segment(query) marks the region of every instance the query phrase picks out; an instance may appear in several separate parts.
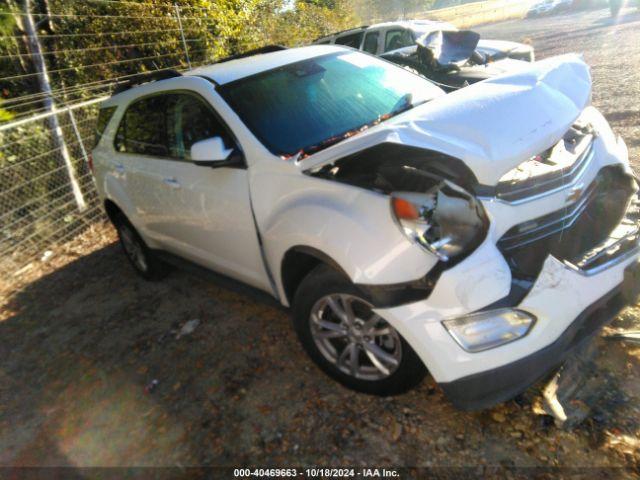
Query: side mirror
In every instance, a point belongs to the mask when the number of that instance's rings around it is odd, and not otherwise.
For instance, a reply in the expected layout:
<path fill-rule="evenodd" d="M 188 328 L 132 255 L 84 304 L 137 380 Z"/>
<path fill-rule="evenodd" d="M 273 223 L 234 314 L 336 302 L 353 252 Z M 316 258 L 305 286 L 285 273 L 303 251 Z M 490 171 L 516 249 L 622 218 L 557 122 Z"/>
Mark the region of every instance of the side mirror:
<path fill-rule="evenodd" d="M 230 157 L 234 150 L 234 149 L 226 149 L 224 143 L 221 137 L 217 136 L 196 142 L 191 146 L 190 155 L 191 159 L 196 165 L 216 167 L 217 166 L 226 166 Z"/>

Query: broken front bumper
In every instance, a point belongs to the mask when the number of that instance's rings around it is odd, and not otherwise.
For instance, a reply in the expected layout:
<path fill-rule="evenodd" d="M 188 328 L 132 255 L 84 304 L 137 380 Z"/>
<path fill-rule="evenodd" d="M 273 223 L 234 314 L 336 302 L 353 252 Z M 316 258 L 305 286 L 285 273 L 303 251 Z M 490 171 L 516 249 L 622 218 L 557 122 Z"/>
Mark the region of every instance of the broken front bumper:
<path fill-rule="evenodd" d="M 552 255 L 547 257 L 535 281 L 526 294 L 513 302 L 513 289 L 505 288 L 506 279 L 511 280 L 511 271 L 491 236 L 464 262 L 443 273 L 428 300 L 376 311 L 393 325 L 413 347 L 452 402 L 461 409 L 484 408 L 513 397 L 560 365 L 567 354 L 597 331 L 602 325 L 615 316 L 622 307 L 635 299 L 640 290 L 640 223 L 637 193 L 627 207 L 627 213 L 606 239 L 573 262 L 559 260 Z M 536 318 L 535 324 L 523 337 L 497 347 L 478 352 L 465 351 L 443 325 L 442 321 L 466 316 L 470 313 L 506 307 L 519 310 Z"/>
<path fill-rule="evenodd" d="M 522 392 L 561 365 L 569 354 L 590 339 L 600 328 L 611 320 L 626 304 L 624 297 L 620 294 L 620 288 L 616 288 L 583 311 L 555 341 L 532 354 L 506 365 L 472 375 L 450 382 L 440 384 L 446 395 L 458 409 L 475 410 L 486 408 L 510 399 Z"/>

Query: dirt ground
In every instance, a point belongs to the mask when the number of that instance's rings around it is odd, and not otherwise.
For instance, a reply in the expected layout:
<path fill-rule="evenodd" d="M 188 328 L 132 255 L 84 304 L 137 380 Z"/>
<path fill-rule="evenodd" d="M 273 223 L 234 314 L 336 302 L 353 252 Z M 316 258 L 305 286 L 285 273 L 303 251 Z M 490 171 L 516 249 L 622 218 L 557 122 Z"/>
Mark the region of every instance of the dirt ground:
<path fill-rule="evenodd" d="M 575 475 L 590 478 L 594 467 L 626 467 L 599 473 L 614 478 L 637 478 L 640 468 L 640 346 L 600 338 L 598 342 L 603 393 L 586 421 L 571 431 L 559 429 L 546 417 L 535 413 L 536 391 L 486 412 L 466 413 L 454 409 L 429 377 L 415 390 L 401 396 L 384 399 L 351 392 L 324 376 L 308 359 L 294 335 L 287 312 L 264 295 L 220 278 L 204 278 L 178 270 L 160 283 L 147 283 L 136 276 L 120 251 L 110 226 L 98 226 L 68 245 L 56 249 L 48 262 L 35 264 L 20 279 L 6 278 L 0 288 L 0 465 L 128 466 L 133 465 L 173 466 L 204 465 L 248 466 L 333 465 L 575 467 L 554 476 Z M 507 23 L 479 29 L 488 38 L 531 39 L 540 57 L 571 51 L 583 51 L 595 77 L 594 100 L 625 139 L 636 162 L 640 153 L 640 15 L 629 14 L 613 25 L 604 11 L 564 17 Z M 605 332 L 640 328 L 640 307 L 625 310 Z M 187 322 L 199 320 L 192 333 L 179 334 Z"/>

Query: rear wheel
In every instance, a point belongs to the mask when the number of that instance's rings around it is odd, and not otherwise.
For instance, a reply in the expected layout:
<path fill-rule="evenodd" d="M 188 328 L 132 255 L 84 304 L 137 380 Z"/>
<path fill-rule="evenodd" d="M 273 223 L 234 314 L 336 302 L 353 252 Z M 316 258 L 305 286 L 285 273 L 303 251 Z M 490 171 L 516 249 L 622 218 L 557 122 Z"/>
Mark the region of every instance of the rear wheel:
<path fill-rule="evenodd" d="M 302 282 L 295 295 L 293 311 L 295 329 L 306 351 L 322 370 L 345 386 L 361 392 L 380 395 L 389 395 L 401 393 L 417 385 L 427 372 L 424 365 L 400 334 L 385 320 L 373 311 L 373 306 L 367 295 L 336 271 L 326 266 L 320 266 L 313 270 Z"/>
<path fill-rule="evenodd" d="M 117 231 L 122 248 L 127 258 L 138 274 L 148 280 L 158 280 L 164 278 L 168 272 L 168 266 L 159 260 L 147 246 L 133 226 L 124 215 L 118 215 L 114 221 L 114 225 Z"/>

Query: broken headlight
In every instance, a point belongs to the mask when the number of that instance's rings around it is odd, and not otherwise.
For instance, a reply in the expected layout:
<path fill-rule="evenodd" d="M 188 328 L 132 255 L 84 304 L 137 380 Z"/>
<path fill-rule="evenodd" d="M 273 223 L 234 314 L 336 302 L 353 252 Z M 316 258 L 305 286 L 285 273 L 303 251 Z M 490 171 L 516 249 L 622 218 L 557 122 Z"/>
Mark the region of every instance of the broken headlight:
<path fill-rule="evenodd" d="M 474 250 L 485 237 L 488 221 L 483 208 L 479 201 L 465 190 L 446 180 L 442 181 L 425 193 L 399 192 L 392 193 L 392 211 L 404 233 L 412 240 L 445 262 Z"/>

